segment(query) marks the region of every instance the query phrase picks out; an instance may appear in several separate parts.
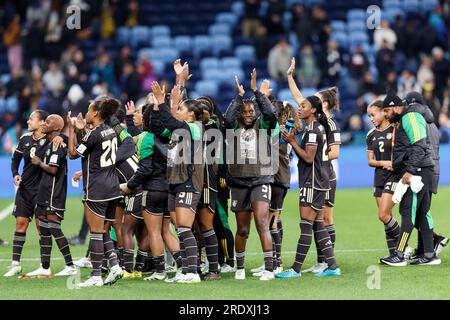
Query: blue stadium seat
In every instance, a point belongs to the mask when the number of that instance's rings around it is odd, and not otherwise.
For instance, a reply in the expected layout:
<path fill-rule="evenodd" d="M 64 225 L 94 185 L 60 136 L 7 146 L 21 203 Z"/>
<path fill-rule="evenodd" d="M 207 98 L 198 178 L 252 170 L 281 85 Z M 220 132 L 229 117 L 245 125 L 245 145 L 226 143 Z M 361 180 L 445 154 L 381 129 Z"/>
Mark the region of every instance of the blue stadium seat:
<path fill-rule="evenodd" d="M 136 26 L 131 29 L 131 44 L 133 47 L 145 45 L 149 45 L 150 43 L 151 36 L 149 27 L 145 26 Z"/>
<path fill-rule="evenodd" d="M 153 37 L 165 36 L 170 37 L 170 29 L 168 26 L 164 25 L 156 25 L 152 27 L 151 32 Z"/>
<path fill-rule="evenodd" d="M 285 29 L 286 30 L 291 30 L 292 18 L 292 13 L 290 12 L 284 12 L 282 19 L 283 19 L 283 26 Z"/>
<path fill-rule="evenodd" d="M 232 68 L 223 70 L 222 71 L 221 77 L 222 83 L 233 84 L 234 84 L 235 78 L 236 75 L 242 84 L 243 80 L 244 82 L 244 73 L 242 69 L 240 68 Z"/>
<path fill-rule="evenodd" d="M 18 111 L 19 105 L 18 100 L 16 96 L 11 96 L 6 99 L 6 103 L 5 108 L 7 113 L 8 112 L 17 113 Z"/>
<path fill-rule="evenodd" d="M 312 87 L 308 87 L 310 88 L 301 88 L 301 92 L 304 97 L 306 97 L 314 95 L 318 90 L 319 89 Z"/>
<path fill-rule="evenodd" d="M 338 20 L 332 20 L 330 24 L 333 31 L 336 32 L 345 32 L 346 30 L 346 23 L 344 21 Z"/>
<path fill-rule="evenodd" d="M 222 81 L 222 69 L 217 68 L 215 69 L 209 68 L 211 69 L 204 69 L 202 72 L 203 79 L 207 80 L 211 80 L 216 82 L 219 83 Z"/>
<path fill-rule="evenodd" d="M 155 48 L 168 48 L 172 47 L 172 41 L 170 37 L 163 36 L 159 36 L 152 39 L 152 47 Z"/>
<path fill-rule="evenodd" d="M 173 43 L 174 47 L 183 52 L 190 51 L 192 48 L 193 47 L 192 38 L 188 36 L 176 36 L 173 41 Z"/>
<path fill-rule="evenodd" d="M 0 75 L 0 84 L 6 85 L 10 80 L 11 79 L 11 75 L 8 73 Z"/>
<path fill-rule="evenodd" d="M 355 45 L 360 44 L 362 45 L 369 42 L 369 38 L 367 32 L 363 31 L 355 31 L 351 33 L 350 34 L 350 46 L 352 47 Z"/>
<path fill-rule="evenodd" d="M 179 50 L 178 50 L 174 48 L 160 48 L 162 49 L 158 49 L 160 56 L 161 54 L 162 60 L 162 61 L 166 62 L 171 63 L 180 57 L 180 55 Z"/>
<path fill-rule="evenodd" d="M 347 12 L 347 21 L 349 22 L 357 20 L 360 20 L 365 21 L 366 19 L 366 11 L 362 9 L 352 9 Z"/>
<path fill-rule="evenodd" d="M 224 23 L 218 23 L 211 25 L 208 29 L 208 31 L 209 35 L 213 36 L 220 35 L 230 35 L 231 31 L 231 29 L 229 25 Z"/>
<path fill-rule="evenodd" d="M 352 21 L 351 20 L 348 24 L 348 30 L 350 33 L 354 31 L 363 31 L 367 30 L 367 26 L 366 21 L 356 20 Z"/>
<path fill-rule="evenodd" d="M 164 75 L 165 67 L 166 63 L 164 61 L 158 60 L 151 60 L 152 66 L 153 66 L 153 70 L 156 76 L 162 76 Z"/>
<path fill-rule="evenodd" d="M 400 8 L 391 8 L 382 11 L 382 19 L 386 19 L 392 24 L 394 23 L 397 16 L 399 15 L 405 17 L 406 14 L 404 10 Z"/>
<path fill-rule="evenodd" d="M 212 38 L 213 48 L 212 46 L 213 51 L 215 54 L 219 54 L 221 51 L 230 50 L 232 49 L 232 40 L 230 36 L 222 35 L 217 35 Z"/>
<path fill-rule="evenodd" d="M 195 85 L 195 92 L 196 92 L 200 95 L 216 96 L 218 92 L 218 86 L 217 82 L 209 80 L 199 80 Z"/>
<path fill-rule="evenodd" d="M 232 12 L 236 14 L 239 17 L 243 16 L 243 15 L 245 11 L 245 6 L 243 2 L 237 1 L 232 3 L 231 8 Z"/>
<path fill-rule="evenodd" d="M 222 69 L 235 68 L 241 68 L 242 66 L 242 62 L 239 58 L 233 57 L 224 57 L 220 62 L 221 67 Z"/>
<path fill-rule="evenodd" d="M 139 58 L 143 55 L 147 56 L 148 59 L 151 60 L 159 59 L 159 51 L 155 48 L 141 48 L 137 53 L 137 57 Z"/>
<path fill-rule="evenodd" d="M 116 41 L 121 45 L 130 43 L 131 33 L 130 28 L 126 27 L 120 27 L 117 29 L 116 36 Z"/>
<path fill-rule="evenodd" d="M 217 24 L 218 23 L 221 23 L 230 25 L 231 27 L 235 26 L 239 19 L 235 12 L 222 12 L 217 15 L 215 20 Z"/>
<path fill-rule="evenodd" d="M 235 55 L 243 61 L 246 62 L 250 62 L 254 61 L 255 57 L 255 50 L 253 46 L 249 45 L 242 45 L 235 48 Z"/>
<path fill-rule="evenodd" d="M 425 11 L 425 12 L 433 10 L 436 5 L 439 5 L 439 1 L 437 0 L 422 0 L 422 3 L 421 1 L 420 6 L 421 10 Z"/>
<path fill-rule="evenodd" d="M 347 33 L 345 32 L 333 32 L 331 35 L 331 39 L 335 40 L 341 48 L 347 48 L 349 44 L 349 38 Z"/>
<path fill-rule="evenodd" d="M 219 69 L 220 67 L 220 63 L 218 58 L 214 57 L 205 57 L 207 58 L 203 58 L 200 62 L 200 68 L 202 72 L 209 69 Z"/>
<path fill-rule="evenodd" d="M 401 4 L 399 0 L 384 0 L 383 3 L 383 11 L 384 9 L 395 8 L 401 8 Z"/>
<path fill-rule="evenodd" d="M 403 8 L 407 13 L 414 12 L 419 12 L 420 10 L 419 5 L 419 1 L 417 0 L 404 0 L 403 4 Z"/>
<path fill-rule="evenodd" d="M 283 88 L 278 91 L 278 96 L 277 98 L 282 101 L 284 101 L 292 99 L 292 96 L 289 88 Z"/>
<path fill-rule="evenodd" d="M 198 55 L 200 53 L 203 51 L 211 50 L 212 46 L 212 40 L 209 36 L 205 35 L 198 35 L 194 37 L 194 45 L 193 49 L 194 53 Z"/>

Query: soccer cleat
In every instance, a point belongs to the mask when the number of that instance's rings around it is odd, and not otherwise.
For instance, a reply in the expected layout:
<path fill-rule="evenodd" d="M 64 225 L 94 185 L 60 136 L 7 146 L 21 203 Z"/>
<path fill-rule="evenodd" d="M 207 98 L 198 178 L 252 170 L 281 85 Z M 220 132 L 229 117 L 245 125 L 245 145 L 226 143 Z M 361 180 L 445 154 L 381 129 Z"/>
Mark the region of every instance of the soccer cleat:
<path fill-rule="evenodd" d="M 408 246 L 405 248 L 404 257 L 406 260 L 410 260 L 413 254 L 412 249 L 412 248 Z"/>
<path fill-rule="evenodd" d="M 274 273 L 272 271 L 264 270 L 261 275 L 259 279 L 259 280 L 266 281 L 272 280 L 276 277 L 274 277 Z"/>
<path fill-rule="evenodd" d="M 424 256 L 422 256 L 415 259 L 410 262 L 411 265 L 440 265 L 441 263 L 441 259 L 440 259 L 436 256 L 435 256 L 432 258 L 427 258 Z"/>
<path fill-rule="evenodd" d="M 18 275 L 22 272 L 22 268 L 20 265 L 20 263 L 16 261 L 12 261 L 11 265 L 8 267 L 8 271 L 2 276 L 6 277 L 10 277 Z"/>
<path fill-rule="evenodd" d="M 130 279 L 134 278 L 134 272 L 129 272 L 125 270 L 123 270 L 123 279 Z"/>
<path fill-rule="evenodd" d="M 80 268 L 92 268 L 92 264 L 89 258 L 85 257 L 81 258 L 80 259 L 73 262 L 75 266 L 79 267 Z"/>
<path fill-rule="evenodd" d="M 7 246 L 9 243 L 7 241 L 0 239 L 0 246 Z"/>
<path fill-rule="evenodd" d="M 265 266 L 264 264 L 259 267 L 255 268 L 254 268 L 250 270 L 252 274 L 253 273 L 257 273 L 261 272 L 265 270 Z"/>
<path fill-rule="evenodd" d="M 103 280 L 102 280 L 101 276 L 92 276 L 85 281 L 86 282 L 78 283 L 77 286 L 78 288 L 82 288 L 98 286 L 103 286 L 104 284 Z"/>
<path fill-rule="evenodd" d="M 216 272 L 209 272 L 201 276 L 201 279 L 205 281 L 211 281 L 220 280 L 221 278 L 220 274 Z"/>
<path fill-rule="evenodd" d="M 283 271 L 283 268 L 284 267 L 280 266 L 278 267 L 273 271 L 275 275 L 276 274 L 277 274 Z"/>
<path fill-rule="evenodd" d="M 318 273 L 323 271 L 328 267 L 327 263 L 316 263 L 316 264 L 309 268 L 305 270 L 303 270 L 303 273 L 309 273 L 307 272 Z"/>
<path fill-rule="evenodd" d="M 140 271 L 134 271 L 133 273 L 133 277 L 136 278 L 142 278 L 142 272 Z"/>
<path fill-rule="evenodd" d="M 33 271 L 26 274 L 26 276 L 30 277 L 41 276 L 50 276 L 51 274 L 51 270 L 50 268 L 46 269 L 43 268 L 41 264 L 40 267 L 37 269 Z"/>
<path fill-rule="evenodd" d="M 444 237 L 442 236 L 438 236 L 437 239 L 435 247 L 435 255 L 438 256 L 440 256 L 439 255 L 447 244 L 449 243 L 449 238 Z"/>
<path fill-rule="evenodd" d="M 143 280 L 147 281 L 164 280 L 167 278 L 167 273 L 165 272 L 161 273 L 155 272 L 150 276 L 143 279 Z"/>
<path fill-rule="evenodd" d="M 67 239 L 67 240 L 69 244 L 74 246 L 79 245 L 84 245 L 85 241 L 85 240 L 77 236 L 72 237 L 68 238 Z"/>
<path fill-rule="evenodd" d="M 238 280 L 245 280 L 246 276 L 245 271 L 245 269 L 237 269 L 235 273 L 235 279 Z"/>
<path fill-rule="evenodd" d="M 177 280 L 176 283 L 200 283 L 201 281 L 200 276 L 196 273 L 187 273 L 187 274 Z"/>
<path fill-rule="evenodd" d="M 177 271 L 177 270 L 176 266 L 172 266 L 167 264 L 166 263 L 165 268 L 166 273 L 176 273 Z"/>
<path fill-rule="evenodd" d="M 224 263 L 221 267 L 220 271 L 222 272 L 220 273 L 231 273 L 236 271 L 236 268 L 234 267 L 232 267 L 226 263 Z"/>
<path fill-rule="evenodd" d="M 104 282 L 104 285 L 111 285 L 113 284 L 123 277 L 123 271 L 118 264 L 114 266 L 112 266 L 110 271 Z"/>
<path fill-rule="evenodd" d="M 202 274 L 204 273 L 208 273 L 209 269 L 209 267 L 208 263 L 201 263 L 200 268 L 200 270 Z"/>
<path fill-rule="evenodd" d="M 398 267 L 402 267 L 407 265 L 406 259 L 402 258 L 401 258 L 396 254 L 380 259 L 380 263 L 385 264 L 391 266 Z"/>
<path fill-rule="evenodd" d="M 65 268 L 61 271 L 54 275 L 57 276 L 69 276 L 73 275 L 77 273 L 77 267 L 73 266 L 65 266 Z"/>
<path fill-rule="evenodd" d="M 278 273 L 274 275 L 276 279 L 277 278 L 296 278 L 301 277 L 301 273 L 300 272 L 296 272 L 293 268 L 291 268 L 284 271 Z"/>
<path fill-rule="evenodd" d="M 329 268 L 326 268 L 326 269 L 320 272 L 314 274 L 316 275 L 314 276 L 321 277 L 335 276 L 339 276 L 341 275 L 341 271 L 340 268 L 337 268 L 333 270 Z"/>
<path fill-rule="evenodd" d="M 170 278 L 166 278 L 165 281 L 165 282 L 170 283 L 176 282 L 178 279 L 179 278 L 184 276 L 184 275 L 180 269 L 179 271 L 177 271 L 174 277 Z"/>

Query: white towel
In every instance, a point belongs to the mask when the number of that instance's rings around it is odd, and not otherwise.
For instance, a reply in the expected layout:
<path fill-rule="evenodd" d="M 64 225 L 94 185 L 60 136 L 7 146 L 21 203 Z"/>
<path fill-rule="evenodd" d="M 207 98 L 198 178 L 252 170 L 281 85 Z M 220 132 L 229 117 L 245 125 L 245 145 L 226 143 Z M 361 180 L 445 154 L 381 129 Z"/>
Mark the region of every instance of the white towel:
<path fill-rule="evenodd" d="M 413 176 L 410 180 L 410 185 L 406 184 L 403 184 L 401 179 L 397 184 L 396 189 L 393 196 L 393 202 L 397 204 L 400 203 L 404 195 L 409 187 L 411 187 L 411 190 L 415 193 L 416 193 L 420 192 L 424 185 L 422 182 L 422 177 L 418 176 Z"/>

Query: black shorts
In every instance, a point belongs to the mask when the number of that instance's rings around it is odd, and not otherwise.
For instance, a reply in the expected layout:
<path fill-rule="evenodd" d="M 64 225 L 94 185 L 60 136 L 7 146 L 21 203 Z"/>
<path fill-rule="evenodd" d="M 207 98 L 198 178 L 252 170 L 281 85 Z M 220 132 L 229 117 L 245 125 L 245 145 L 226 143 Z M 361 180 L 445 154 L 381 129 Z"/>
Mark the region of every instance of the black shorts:
<path fill-rule="evenodd" d="M 252 203 L 256 201 L 261 201 L 266 202 L 270 204 L 271 200 L 271 188 L 270 184 L 264 184 L 246 188 L 236 187 L 238 188 L 231 188 L 231 211 L 236 212 L 234 213 L 245 211 L 252 211 Z"/>
<path fill-rule="evenodd" d="M 326 191 L 317 190 L 312 188 L 300 188 L 300 206 L 303 207 L 310 207 L 315 210 L 318 211 L 324 209 L 326 200 L 325 199 L 326 195 Z"/>
<path fill-rule="evenodd" d="M 180 207 L 183 208 L 187 208 L 191 209 L 195 214 L 201 197 L 201 193 L 199 192 L 178 192 L 176 193 L 169 193 L 168 198 L 168 208 L 169 212 L 175 212 L 175 209 Z"/>
<path fill-rule="evenodd" d="M 387 193 L 393 195 L 395 192 L 396 187 L 398 183 L 397 181 L 389 181 L 383 186 L 374 187 L 374 192 L 373 196 L 378 198 L 382 196 L 383 193 Z"/>
<path fill-rule="evenodd" d="M 36 205 L 35 210 L 35 216 L 36 218 L 41 217 L 45 217 L 49 215 L 54 215 L 58 216 L 61 220 L 64 220 L 64 210 L 56 210 L 51 208 L 47 206 Z"/>
<path fill-rule="evenodd" d="M 271 198 L 270 211 L 273 212 L 277 211 L 280 212 L 282 211 L 283 203 L 287 193 L 288 189 L 282 186 L 272 184 L 271 187 Z"/>
<path fill-rule="evenodd" d="M 152 191 L 144 190 L 142 193 L 142 210 L 149 214 L 157 216 L 162 216 L 165 218 L 170 218 L 170 213 L 168 209 L 168 192 L 160 191 Z"/>
<path fill-rule="evenodd" d="M 215 211 L 217 199 L 218 192 L 210 189 L 208 188 L 204 188 L 198 205 L 198 209 L 204 208 L 208 208 L 212 213 L 215 213 Z"/>
<path fill-rule="evenodd" d="M 136 218 L 139 219 L 143 219 L 142 212 L 142 193 L 137 193 L 139 194 L 127 195 L 124 198 L 124 211 L 125 215 L 131 215 Z"/>
<path fill-rule="evenodd" d="M 330 180 L 330 190 L 326 191 L 325 202 L 326 205 L 330 207 L 334 207 L 335 197 L 337 184 L 336 180 L 332 180 L 331 182 Z"/>
<path fill-rule="evenodd" d="M 15 201 L 13 209 L 13 216 L 18 217 L 26 217 L 31 221 L 33 217 L 36 204 L 37 191 L 29 190 L 23 190 L 19 188 L 16 194 Z"/>
<path fill-rule="evenodd" d="M 96 215 L 108 221 L 114 222 L 115 220 L 115 214 L 119 199 L 116 199 L 108 201 L 95 202 L 87 200 L 83 200 L 83 203 Z"/>

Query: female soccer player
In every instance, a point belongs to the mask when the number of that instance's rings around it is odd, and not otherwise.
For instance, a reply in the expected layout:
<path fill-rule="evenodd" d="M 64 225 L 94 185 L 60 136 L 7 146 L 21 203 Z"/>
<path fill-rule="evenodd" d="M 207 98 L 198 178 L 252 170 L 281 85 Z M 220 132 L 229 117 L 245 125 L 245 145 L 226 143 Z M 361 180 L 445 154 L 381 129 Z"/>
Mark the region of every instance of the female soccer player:
<path fill-rule="evenodd" d="M 368 165 L 375 168 L 374 175 L 374 196 L 376 200 L 378 209 L 378 218 L 384 225 L 387 245 L 390 255 L 394 255 L 400 233 L 400 228 L 392 213 L 394 205 L 392 199 L 398 179 L 396 179 L 392 169 L 392 152 L 394 128 L 385 117 L 382 109 L 383 101 L 377 100 L 368 106 L 367 111 L 369 117 L 375 127 L 368 132 L 366 140 L 367 142 L 367 155 Z"/>
<path fill-rule="evenodd" d="M 291 144 L 299 159 L 298 163 L 300 194 L 300 214 L 301 218 L 300 227 L 301 232 L 297 247 L 297 251 L 294 264 L 290 269 L 275 275 L 278 278 L 289 278 L 301 276 L 301 268 L 311 244 L 313 226 L 315 225 L 317 241 L 320 249 L 324 253 L 328 266 L 328 268 L 321 272 L 316 274 L 316 276 L 339 276 L 341 272 L 337 265 L 332 244 L 329 236 L 324 226 L 323 221 L 326 193 L 330 188 L 329 173 L 327 153 L 328 148 L 326 138 L 329 131 L 328 121 L 323 111 L 322 103 L 318 97 L 314 96 L 310 96 L 302 100 L 300 104 L 299 117 L 305 120 L 307 127 L 299 146 L 297 142 L 294 134 L 285 132 L 282 128 L 282 135 L 285 140 Z"/>
<path fill-rule="evenodd" d="M 109 236 L 109 225 L 104 222 L 114 222 L 116 208 L 118 200 L 121 196 L 118 178 L 115 168 L 117 147 L 117 137 L 113 129 L 105 124 L 106 120 L 118 111 L 120 104 L 117 100 L 104 97 L 100 97 L 93 101 L 89 106 L 86 116 L 86 125 L 93 127 L 82 139 L 80 134 L 77 139 L 80 144 L 75 148 L 75 127 L 80 131 L 86 127 L 80 114 L 76 121 L 72 119 L 69 111 L 67 118 L 69 126 L 69 140 L 68 144 L 69 154 L 72 159 L 82 157 L 83 182 L 85 193 L 83 199 L 85 213 L 90 229 L 90 252 L 93 269 L 90 278 L 76 286 L 81 287 L 101 286 L 105 284 L 113 284 L 124 275 L 118 263 L 113 244 Z M 109 261 L 111 269 L 104 283 L 101 277 L 101 266 L 104 255 Z"/>
<path fill-rule="evenodd" d="M 4 276 L 7 277 L 15 276 L 21 273 L 22 269 L 20 265 L 20 260 L 22 251 L 26 237 L 26 232 L 34 214 L 37 193 L 42 174 L 41 168 L 32 164 L 31 159 L 36 155 L 41 157 L 48 141 L 46 135 L 42 131 L 42 127 L 48 115 L 47 111 L 39 110 L 35 110 L 30 116 L 27 122 L 29 133 L 24 134 L 21 138 L 12 158 L 11 169 L 15 185 L 18 189 L 16 195 L 13 215 L 16 219 L 16 226 L 13 241 L 13 245 L 12 262 Z M 24 160 L 24 165 L 22 175 L 19 174 L 19 166 L 22 159 Z"/>
<path fill-rule="evenodd" d="M 170 213 L 175 214 L 177 230 L 182 250 L 184 249 L 186 258 L 183 262 L 183 268 L 187 267 L 187 274 L 180 274 L 175 281 L 179 283 L 197 283 L 201 281 L 197 272 L 198 262 L 198 248 L 195 238 L 191 229 L 193 225 L 204 182 L 203 148 L 202 139 L 202 128 L 197 124 L 203 120 L 203 109 L 202 104 L 194 100 L 185 100 L 180 104 L 176 113 L 176 118 L 172 116 L 169 107 L 165 102 L 164 93 L 158 83 L 154 82 L 151 87 L 157 102 L 153 107 L 151 126 L 154 133 L 160 134 L 166 129 L 170 131 L 171 137 L 168 147 L 167 173 L 169 186 L 168 207 Z M 152 120 L 160 118 L 160 122 Z"/>
<path fill-rule="evenodd" d="M 260 280 L 274 280 L 273 269 L 273 261 L 272 240 L 269 229 L 269 210 L 271 195 L 270 185 L 273 181 L 272 158 L 271 154 L 264 154 L 259 148 L 264 145 L 266 152 L 270 147 L 272 130 L 278 128 L 276 116 L 271 103 L 265 94 L 269 95 L 269 88 L 263 92 L 257 89 L 256 82 L 256 72 L 254 68 L 251 75 L 251 88 L 255 96 L 255 102 L 243 99 L 245 92 L 243 86 L 239 84 L 236 76 L 235 83 L 239 94 L 231 103 L 225 115 L 225 125 L 227 129 L 233 129 L 235 133 L 234 137 L 227 137 L 228 145 L 234 149 L 226 152 L 234 158 L 228 156 L 229 170 L 231 177 L 231 210 L 236 213 L 237 229 L 235 241 L 237 266 L 235 280 L 245 280 L 245 271 L 244 266 L 246 242 L 248 237 L 252 213 L 255 219 L 256 228 L 260 238 L 264 256 L 265 269 L 261 273 Z M 254 102 L 261 111 L 261 116 L 256 118 Z M 235 136 L 240 142 L 235 143 Z M 263 159 L 264 156 L 271 160 Z"/>

